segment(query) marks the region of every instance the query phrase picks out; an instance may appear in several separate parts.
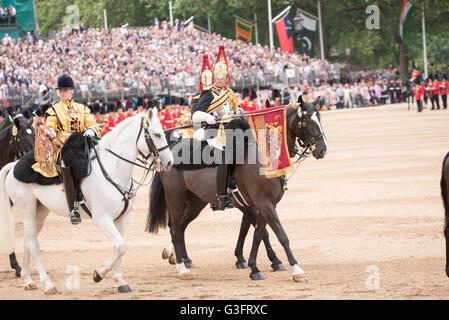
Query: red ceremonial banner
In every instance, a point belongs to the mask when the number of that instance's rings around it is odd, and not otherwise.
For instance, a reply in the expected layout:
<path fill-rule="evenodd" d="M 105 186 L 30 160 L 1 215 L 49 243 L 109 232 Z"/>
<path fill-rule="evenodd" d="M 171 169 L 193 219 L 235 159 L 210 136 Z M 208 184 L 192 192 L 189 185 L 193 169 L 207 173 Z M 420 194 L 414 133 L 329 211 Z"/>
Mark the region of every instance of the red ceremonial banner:
<path fill-rule="evenodd" d="M 248 115 L 249 123 L 258 146 L 259 155 L 262 163 L 266 178 L 273 178 L 285 175 L 291 171 L 292 165 L 288 151 L 286 129 L 287 131 L 286 120 L 286 106 L 281 106 L 275 108 L 253 111 Z"/>

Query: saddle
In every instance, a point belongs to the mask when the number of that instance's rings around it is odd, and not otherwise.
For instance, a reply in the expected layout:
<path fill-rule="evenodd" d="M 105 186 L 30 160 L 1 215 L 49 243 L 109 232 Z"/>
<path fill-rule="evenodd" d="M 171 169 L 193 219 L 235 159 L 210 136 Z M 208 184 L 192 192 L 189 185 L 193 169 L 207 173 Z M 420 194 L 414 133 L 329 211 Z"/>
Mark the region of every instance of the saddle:
<path fill-rule="evenodd" d="M 61 152 L 61 156 L 66 166 L 72 168 L 73 177 L 76 181 L 80 181 L 90 175 L 90 150 L 97 142 L 92 143 L 81 132 L 76 132 L 71 135 L 63 147 Z M 60 176 L 50 178 L 42 176 L 41 174 L 33 170 L 32 167 L 36 162 L 34 158 L 34 149 L 20 159 L 15 166 L 13 173 L 16 179 L 24 183 L 35 183 L 39 185 L 52 185 L 61 184 L 62 180 Z"/>
<path fill-rule="evenodd" d="M 206 141 L 201 141 L 190 138 L 178 140 L 170 146 L 174 159 L 174 167 L 178 169 L 187 170 L 197 170 L 209 167 L 217 167 L 219 163 L 217 157 L 214 156 L 214 148 L 209 145 Z M 235 151 L 237 145 L 241 146 L 241 144 L 236 141 L 240 139 L 244 139 L 244 151 L 246 156 L 248 144 L 255 141 L 251 133 L 247 138 L 242 135 L 250 129 L 248 122 L 242 119 L 235 119 L 225 124 L 225 130 L 235 130 L 239 129 L 242 131 L 235 131 L 236 134 L 231 137 L 227 137 L 226 142 L 226 148 L 227 150 L 231 149 Z M 233 164 L 237 164 L 237 152 L 233 152 Z M 209 129 L 213 131 L 217 129 Z"/>

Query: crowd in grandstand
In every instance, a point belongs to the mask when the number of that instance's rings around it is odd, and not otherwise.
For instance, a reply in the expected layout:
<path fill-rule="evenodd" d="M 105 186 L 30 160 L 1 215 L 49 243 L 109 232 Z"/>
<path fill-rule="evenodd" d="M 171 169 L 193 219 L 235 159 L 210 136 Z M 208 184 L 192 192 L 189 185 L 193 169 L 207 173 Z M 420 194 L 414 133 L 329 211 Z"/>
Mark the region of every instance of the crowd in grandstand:
<path fill-rule="evenodd" d="M 0 4 L 0 26 L 4 26 L 15 25 L 16 23 L 16 15 L 17 15 L 15 7 L 11 5 L 3 7 L 1 3 Z"/>
<path fill-rule="evenodd" d="M 108 111 L 121 113 L 121 109 L 129 114 L 131 107 L 135 112 L 140 106 L 157 107 L 161 113 L 161 120 L 168 119 L 164 124 L 165 128 L 187 121 L 187 110 L 192 101 L 192 94 L 172 103 L 170 97 L 159 97 L 148 89 L 153 85 L 161 91 L 168 82 L 182 83 L 188 77 L 198 77 L 201 70 L 201 56 L 208 53 L 213 64 L 219 45 L 225 45 L 232 82 L 237 82 L 248 73 L 255 75 L 261 84 L 267 79 L 284 78 L 287 69 L 294 69 L 301 79 L 293 86 L 287 82 L 284 89 L 278 90 L 261 86 L 262 90 L 254 91 L 255 83 L 247 84 L 253 91 L 245 90 L 237 93 L 241 102 L 247 101 L 248 110 L 265 108 L 267 98 L 272 106 L 284 104 L 296 100 L 301 93 L 310 101 L 320 96 L 322 109 L 335 109 L 403 102 L 410 96 L 404 83 L 390 79 L 398 74 L 397 69 L 376 70 L 352 72 L 342 75 L 339 80 L 330 79 L 332 64 L 303 55 L 283 53 L 280 49 L 272 51 L 267 47 L 224 38 L 220 35 L 200 32 L 175 19 L 174 26 L 167 22 L 156 19 L 151 27 L 130 28 L 126 26 L 110 29 L 86 29 L 82 23 L 75 27 L 66 27 L 54 33 L 47 40 L 37 40 L 28 32 L 24 38 L 12 39 L 7 35 L 2 39 L 0 47 L 0 102 L 4 105 L 6 100 L 22 95 L 27 91 L 44 93 L 55 86 L 56 75 L 68 73 L 75 79 L 77 92 L 85 103 L 102 118 L 123 117 L 118 115 L 105 117 Z M 99 99 L 104 91 L 117 99 Z M 129 88 L 137 89 L 133 95 Z M 179 109 L 183 111 L 183 120 L 180 113 Z M 166 110 L 171 110 L 171 114 L 166 114 Z M 199 84 L 194 83 L 195 90 Z"/>

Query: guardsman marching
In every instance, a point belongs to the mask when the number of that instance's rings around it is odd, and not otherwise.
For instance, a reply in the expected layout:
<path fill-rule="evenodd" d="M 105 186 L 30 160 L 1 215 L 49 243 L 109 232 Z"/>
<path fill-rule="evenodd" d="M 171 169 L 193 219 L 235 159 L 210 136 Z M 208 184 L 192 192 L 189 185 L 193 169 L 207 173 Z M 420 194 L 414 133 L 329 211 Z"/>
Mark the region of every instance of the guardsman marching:
<path fill-rule="evenodd" d="M 88 108 L 81 104 L 74 102 L 72 98 L 74 91 L 74 83 L 72 78 L 67 75 L 62 75 L 57 80 L 57 91 L 61 101 L 47 109 L 45 113 L 47 133 L 52 139 L 58 138 L 63 144 L 73 132 L 84 132 L 84 136 L 93 137 L 98 136 L 99 130 L 98 124 Z M 61 158 L 60 168 L 55 163 L 50 170 L 43 168 L 43 164 L 40 162 L 35 163 L 32 168 L 37 172 L 48 178 L 59 176 L 59 169 L 62 176 L 67 203 L 70 213 L 70 220 L 72 224 L 77 224 L 81 223 L 81 218 L 78 210 L 77 195 L 75 184 L 70 167 L 66 167 Z M 61 155 L 59 148 L 57 157 Z"/>
<path fill-rule="evenodd" d="M 447 109 L 447 101 L 448 85 L 447 76 L 445 73 L 442 78 L 442 80 L 440 84 L 442 101 L 443 103 L 443 109 Z"/>
<path fill-rule="evenodd" d="M 206 137 L 204 128 L 198 128 L 202 121 L 207 122 L 206 128 L 215 133 L 219 126 L 215 119 L 229 116 L 236 113 L 238 108 L 238 99 L 229 87 L 231 81 L 224 49 L 224 46 L 220 46 L 219 52 L 213 70 L 213 84 L 203 90 L 198 102 L 192 109 L 192 119 L 195 131 L 194 138 L 203 141 Z M 215 138 L 209 138 L 208 143 L 214 148 L 215 152 L 221 152 L 221 160 L 217 169 L 217 190 L 218 206 L 211 205 L 212 210 L 222 210 L 235 207 L 228 192 L 227 188 L 229 169 L 229 164 L 226 164 L 224 147 L 218 143 Z M 219 127 L 221 132 L 222 126 Z"/>

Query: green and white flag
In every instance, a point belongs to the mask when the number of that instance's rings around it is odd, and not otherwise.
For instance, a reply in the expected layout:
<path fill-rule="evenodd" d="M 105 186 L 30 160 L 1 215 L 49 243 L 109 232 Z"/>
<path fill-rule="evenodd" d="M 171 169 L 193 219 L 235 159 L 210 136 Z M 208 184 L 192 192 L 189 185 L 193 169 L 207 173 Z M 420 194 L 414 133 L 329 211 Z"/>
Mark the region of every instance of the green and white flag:
<path fill-rule="evenodd" d="M 407 33 L 409 22 L 410 24 L 411 17 L 414 10 L 414 6 L 407 0 L 403 0 L 401 12 L 400 23 L 400 35 L 403 42 L 407 47 L 409 44 Z"/>
<path fill-rule="evenodd" d="M 314 45 L 313 47 L 314 41 L 314 37 L 317 30 L 317 21 L 314 19 L 307 16 L 302 13 L 299 13 L 300 20 L 298 24 L 299 24 L 300 28 L 299 33 L 297 30 L 297 39 L 300 53 L 302 54 L 305 53 L 309 55 L 313 54 Z"/>

